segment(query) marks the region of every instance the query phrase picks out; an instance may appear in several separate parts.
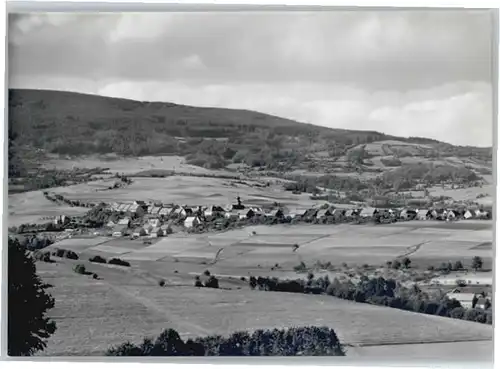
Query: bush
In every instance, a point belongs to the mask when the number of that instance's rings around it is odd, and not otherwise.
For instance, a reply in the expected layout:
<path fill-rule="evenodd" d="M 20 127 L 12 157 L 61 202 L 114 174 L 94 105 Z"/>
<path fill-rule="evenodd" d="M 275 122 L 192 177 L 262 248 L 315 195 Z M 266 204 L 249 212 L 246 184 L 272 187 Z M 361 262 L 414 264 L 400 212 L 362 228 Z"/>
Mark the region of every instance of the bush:
<path fill-rule="evenodd" d="M 164 282 L 166 281 L 162 279 L 158 281 L 158 285 L 161 287 L 164 287 L 166 282 Z"/>
<path fill-rule="evenodd" d="M 93 273 L 92 276 L 93 279 L 99 279 L 98 275 L 95 273 Z"/>
<path fill-rule="evenodd" d="M 130 267 L 130 263 L 121 259 L 117 258 L 112 258 L 112 259 L 108 261 L 108 264 L 124 266 Z"/>
<path fill-rule="evenodd" d="M 154 341 L 147 338 L 138 346 L 128 342 L 116 347 L 112 347 L 106 352 L 106 356 L 344 356 L 345 354 L 336 334 L 332 329 L 325 327 L 299 327 L 299 328 L 264 330 L 258 330 L 252 333 L 244 332 L 236 332 L 228 337 L 214 336 L 202 337 L 184 342 L 176 331 L 171 329 L 166 330 Z"/>
<path fill-rule="evenodd" d="M 98 255 L 95 256 L 90 258 L 89 259 L 90 262 L 99 263 L 105 263 L 103 264 L 107 263 L 107 260 L 104 258 Z"/>
<path fill-rule="evenodd" d="M 85 265 L 81 264 L 77 264 L 73 269 L 76 273 L 81 274 L 86 274 L 86 269 Z"/>
<path fill-rule="evenodd" d="M 202 273 L 206 276 L 210 276 L 211 275 L 209 270 L 206 270 Z"/>
<path fill-rule="evenodd" d="M 70 250 L 67 250 L 65 256 L 66 258 L 74 260 L 78 260 L 79 259 L 78 255 L 74 252 Z"/>
<path fill-rule="evenodd" d="M 212 288 L 219 288 L 219 283 L 218 279 L 214 276 L 210 276 L 210 278 L 205 283 L 205 287 Z"/>
<path fill-rule="evenodd" d="M 242 281 L 246 281 L 246 278 L 243 276 L 241 276 L 240 279 Z"/>
<path fill-rule="evenodd" d="M 196 276 L 195 279 L 195 287 L 204 287 L 201 281 L 199 276 Z"/>
<path fill-rule="evenodd" d="M 50 263 L 54 261 L 49 257 L 51 256 L 50 252 L 46 251 L 47 252 L 36 251 L 38 252 L 34 252 L 33 255 L 34 259 L 40 261 Z"/>

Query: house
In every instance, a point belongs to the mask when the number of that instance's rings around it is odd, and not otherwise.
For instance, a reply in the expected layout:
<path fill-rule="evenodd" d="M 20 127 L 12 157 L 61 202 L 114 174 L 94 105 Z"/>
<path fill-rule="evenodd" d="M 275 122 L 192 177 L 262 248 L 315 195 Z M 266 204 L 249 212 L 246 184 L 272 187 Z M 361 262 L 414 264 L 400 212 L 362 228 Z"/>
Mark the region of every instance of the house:
<path fill-rule="evenodd" d="M 154 207 L 154 205 L 148 205 L 147 209 L 147 213 L 150 214 L 151 214 Z"/>
<path fill-rule="evenodd" d="M 191 228 L 196 226 L 202 223 L 201 219 L 199 217 L 189 216 L 191 217 L 187 217 L 184 222 L 184 226 L 187 228 Z"/>
<path fill-rule="evenodd" d="M 130 222 L 131 222 L 130 218 L 126 217 L 127 218 L 120 219 L 117 224 L 120 225 L 129 227 L 130 226 Z"/>
<path fill-rule="evenodd" d="M 144 215 L 147 211 L 147 205 L 143 202 L 145 201 L 134 201 L 134 203 L 132 203 L 126 211 L 136 215 L 140 216 Z"/>
<path fill-rule="evenodd" d="M 146 234 L 149 234 L 152 229 L 155 228 L 150 224 L 148 223 L 144 225 L 143 228 Z"/>
<path fill-rule="evenodd" d="M 168 217 L 172 212 L 173 208 L 169 207 L 163 207 L 158 211 L 158 215 L 164 217 Z"/>
<path fill-rule="evenodd" d="M 344 212 L 344 216 L 347 218 L 352 217 L 354 213 L 353 209 L 346 209 Z"/>
<path fill-rule="evenodd" d="M 155 238 L 162 237 L 164 235 L 163 230 L 159 227 L 154 227 L 150 232 L 149 234 L 150 238 Z"/>
<path fill-rule="evenodd" d="M 457 215 L 455 211 L 451 210 L 447 212 L 446 217 L 447 220 L 453 220 L 457 218 Z"/>
<path fill-rule="evenodd" d="M 340 220 L 344 217 L 344 213 L 342 209 L 340 209 L 336 208 L 336 209 L 331 210 L 331 215 L 334 219 L 336 221 Z"/>
<path fill-rule="evenodd" d="M 488 212 L 484 210 L 479 209 L 475 211 L 475 213 L 476 217 L 480 219 L 487 219 L 489 218 L 489 214 Z"/>
<path fill-rule="evenodd" d="M 321 209 L 317 212 L 316 217 L 319 220 L 323 219 L 331 215 L 330 209 L 326 208 L 328 209 Z"/>
<path fill-rule="evenodd" d="M 446 294 L 449 299 L 454 299 L 458 301 L 463 307 L 468 308 L 472 308 L 473 301 L 476 294 L 472 293 L 467 293 L 457 292 L 460 290 L 454 290 Z"/>
<path fill-rule="evenodd" d="M 148 223 L 154 227 L 159 227 L 161 226 L 161 222 L 160 219 L 156 218 L 151 218 L 153 219 L 150 219 Z"/>
<path fill-rule="evenodd" d="M 233 220 L 240 219 L 240 214 L 238 212 L 234 211 L 229 211 L 231 212 L 226 212 L 224 215 L 225 218 L 228 219 Z"/>
<path fill-rule="evenodd" d="M 135 237 L 139 237 L 147 235 L 146 234 L 146 233 L 144 229 L 140 227 L 139 227 L 134 230 L 132 235 Z"/>
<path fill-rule="evenodd" d="M 427 220 L 431 218 L 431 211 L 426 209 L 422 209 L 418 210 L 416 218 L 419 220 Z"/>
<path fill-rule="evenodd" d="M 110 220 L 106 223 L 106 227 L 113 228 L 118 224 L 114 222 L 115 221 Z"/>
<path fill-rule="evenodd" d="M 307 215 L 308 209 L 302 208 L 291 208 L 288 215 L 291 219 L 300 218 L 301 218 Z"/>
<path fill-rule="evenodd" d="M 128 228 L 128 227 L 120 225 L 118 225 L 113 229 L 112 234 L 113 237 L 121 237 L 125 235 Z"/>
<path fill-rule="evenodd" d="M 403 209 L 400 213 L 400 218 L 406 220 L 413 220 L 417 216 L 417 212 L 415 210 L 409 209 Z"/>
<path fill-rule="evenodd" d="M 111 210 L 116 211 L 117 211 L 120 205 L 119 203 L 115 202 L 111 204 Z"/>
<path fill-rule="evenodd" d="M 273 209 L 268 212 L 265 213 L 266 218 L 267 217 L 282 218 L 283 216 L 283 210 L 279 209 Z"/>
<path fill-rule="evenodd" d="M 466 210 L 463 215 L 464 219 L 469 219 L 473 218 L 473 215 L 471 211 L 470 210 Z"/>
<path fill-rule="evenodd" d="M 479 297 L 475 305 L 475 308 L 484 309 L 482 310 L 489 308 L 487 307 L 491 307 L 491 301 L 488 299 L 483 297 Z"/>
<path fill-rule="evenodd" d="M 366 208 L 363 208 L 360 214 L 360 217 L 365 218 L 371 217 L 375 216 L 378 212 L 379 211 L 375 208 L 370 207 Z"/>

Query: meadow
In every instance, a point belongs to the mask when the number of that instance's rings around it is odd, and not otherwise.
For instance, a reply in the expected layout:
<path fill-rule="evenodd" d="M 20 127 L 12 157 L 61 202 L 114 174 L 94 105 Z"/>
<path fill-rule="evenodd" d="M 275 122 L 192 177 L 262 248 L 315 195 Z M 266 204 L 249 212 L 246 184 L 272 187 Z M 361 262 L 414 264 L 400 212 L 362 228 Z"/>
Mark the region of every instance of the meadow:
<path fill-rule="evenodd" d="M 193 337 L 209 334 L 219 334 L 226 335 L 235 331 L 274 327 L 289 327 L 301 325 L 325 325 L 335 329 L 346 348 L 349 355 L 365 345 L 378 345 L 475 341 L 479 340 L 490 341 L 492 336 L 491 326 L 421 314 L 341 300 L 328 296 L 312 296 L 284 293 L 271 293 L 246 289 L 211 289 L 188 286 L 174 286 L 160 287 L 130 269 L 89 263 L 88 269 L 99 274 L 100 281 L 74 273 L 70 267 L 76 262 L 58 259 L 56 263 L 38 263 L 37 267 L 43 279 L 54 286 L 51 291 L 56 300 L 56 307 L 49 312 L 59 326 L 55 335 L 49 339 L 48 349 L 41 354 L 55 356 L 80 355 L 101 355 L 109 346 L 127 341 L 138 342 L 145 336 L 157 336 L 164 328 L 173 327 L 184 337 Z"/>

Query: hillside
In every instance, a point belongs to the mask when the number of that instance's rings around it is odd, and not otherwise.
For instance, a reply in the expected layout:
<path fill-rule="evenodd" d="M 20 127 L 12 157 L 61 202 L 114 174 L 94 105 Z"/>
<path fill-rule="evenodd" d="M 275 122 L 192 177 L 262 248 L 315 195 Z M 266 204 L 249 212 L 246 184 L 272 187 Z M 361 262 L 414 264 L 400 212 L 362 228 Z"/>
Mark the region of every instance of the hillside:
<path fill-rule="evenodd" d="M 224 168 L 229 165 L 244 164 L 248 167 L 282 172 L 305 171 L 320 173 L 379 173 L 406 165 L 414 165 L 416 160 L 474 169 L 476 165 L 484 172 L 491 168 L 492 149 L 488 148 L 460 147 L 429 139 L 415 137 L 409 138 L 395 137 L 373 131 L 358 131 L 321 127 L 252 111 L 215 108 L 203 108 L 158 102 L 144 102 L 68 92 L 41 90 L 9 90 L 9 176 L 18 178 L 29 163 L 34 167 L 48 153 L 74 157 L 84 155 L 115 153 L 121 156 L 173 155 L 185 157 L 188 164 L 214 169 Z"/>

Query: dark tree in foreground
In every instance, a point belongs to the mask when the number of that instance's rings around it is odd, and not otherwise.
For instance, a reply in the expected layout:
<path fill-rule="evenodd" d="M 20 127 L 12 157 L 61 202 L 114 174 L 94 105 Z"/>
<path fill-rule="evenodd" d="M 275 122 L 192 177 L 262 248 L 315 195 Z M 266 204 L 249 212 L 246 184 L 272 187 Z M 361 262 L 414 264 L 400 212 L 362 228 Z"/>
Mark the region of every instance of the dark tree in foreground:
<path fill-rule="evenodd" d="M 43 283 L 36 273 L 35 262 L 18 241 L 9 238 L 8 243 L 8 356 L 30 356 L 46 347 L 46 339 L 56 331 L 56 324 L 45 316 L 46 311 L 54 307 L 54 298 L 44 290 L 52 286 Z"/>

